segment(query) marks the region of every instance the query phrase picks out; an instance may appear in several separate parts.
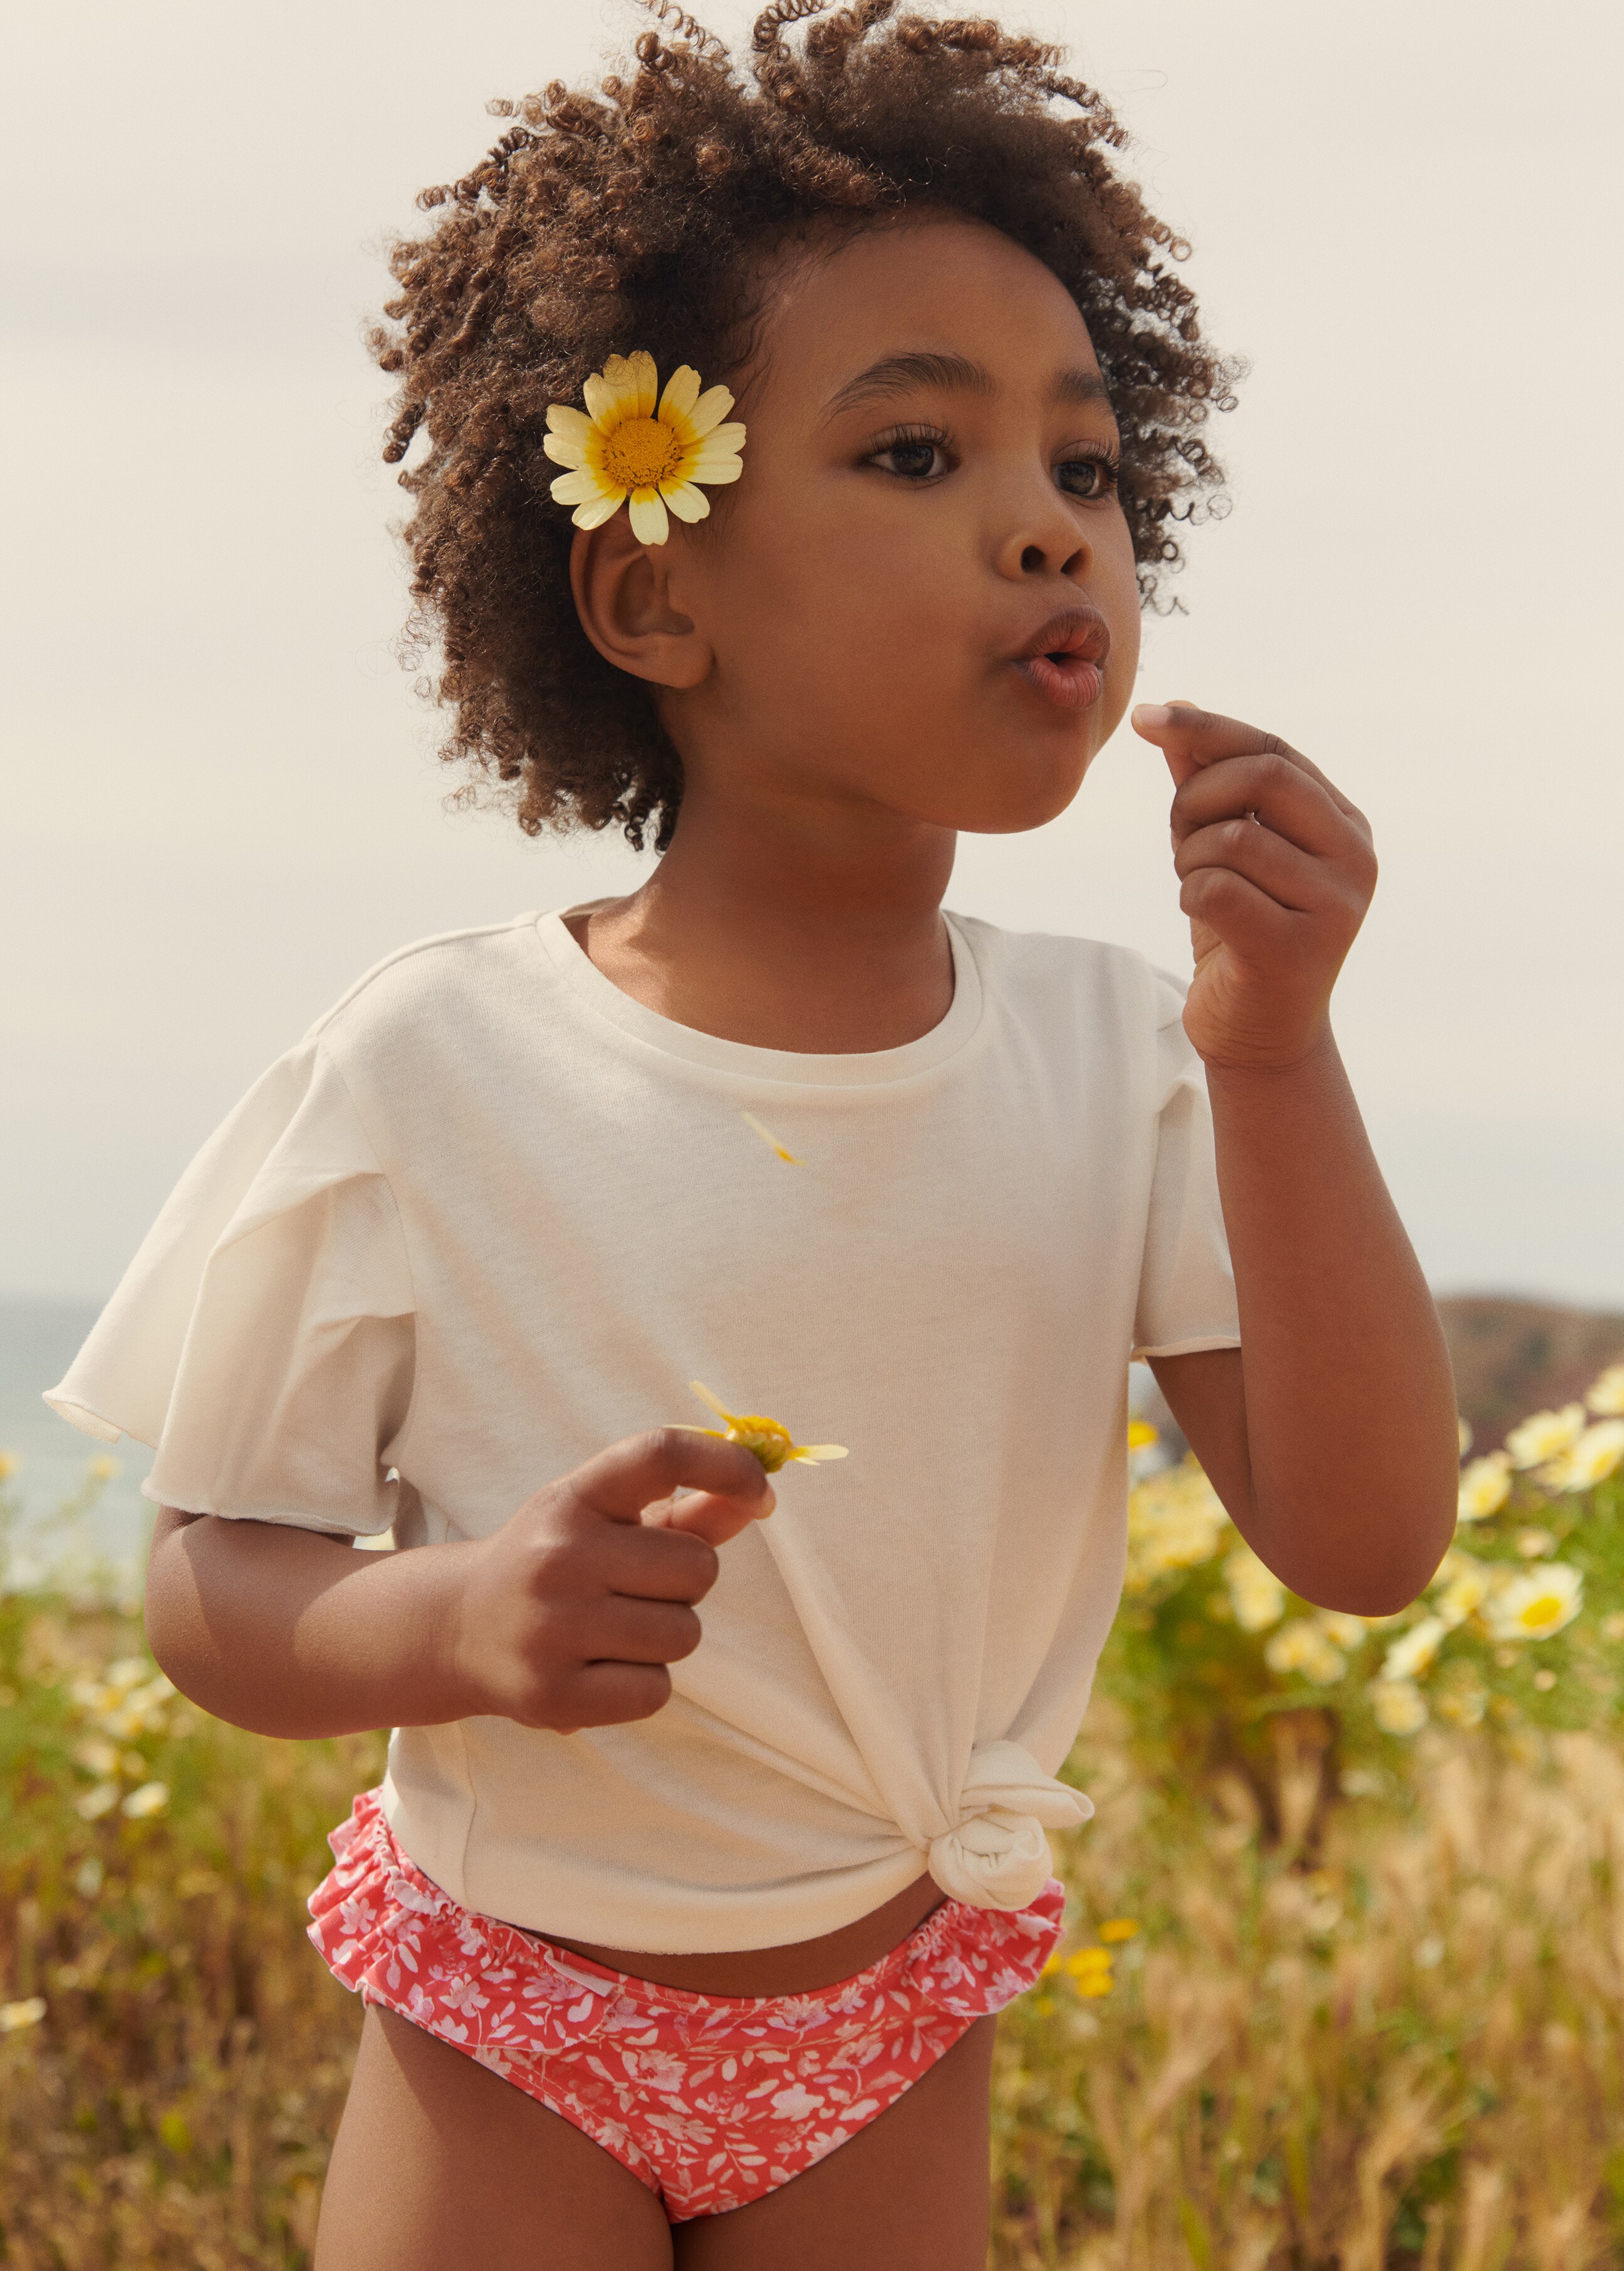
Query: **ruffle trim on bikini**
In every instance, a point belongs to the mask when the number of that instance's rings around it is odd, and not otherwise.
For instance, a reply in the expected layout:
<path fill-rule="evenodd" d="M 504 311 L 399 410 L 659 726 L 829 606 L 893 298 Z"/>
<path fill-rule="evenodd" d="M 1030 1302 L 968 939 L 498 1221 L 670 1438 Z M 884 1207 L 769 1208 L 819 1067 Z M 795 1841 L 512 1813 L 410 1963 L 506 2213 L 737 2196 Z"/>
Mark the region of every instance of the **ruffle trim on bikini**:
<path fill-rule="evenodd" d="M 351 1819 L 331 1834 L 336 1865 L 311 1898 L 309 1937 L 339 1979 L 365 1998 L 398 2010 L 469 2051 L 547 2055 L 649 2027 L 652 2010 L 681 2020 L 684 2038 L 719 2057 L 771 2044 L 792 2049 L 855 2035 L 916 2009 L 920 1996 L 945 2014 L 967 2021 L 1000 2011 L 1032 1984 L 1059 1939 L 1064 1890 L 1052 1879 L 1028 1909 L 999 1912 L 949 1900 L 880 1962 L 846 1981 L 803 1994 L 752 1998 L 700 1994 L 615 1972 L 503 1922 L 466 1910 L 416 1868 L 393 1838 L 376 1790 L 356 1798 Z"/>

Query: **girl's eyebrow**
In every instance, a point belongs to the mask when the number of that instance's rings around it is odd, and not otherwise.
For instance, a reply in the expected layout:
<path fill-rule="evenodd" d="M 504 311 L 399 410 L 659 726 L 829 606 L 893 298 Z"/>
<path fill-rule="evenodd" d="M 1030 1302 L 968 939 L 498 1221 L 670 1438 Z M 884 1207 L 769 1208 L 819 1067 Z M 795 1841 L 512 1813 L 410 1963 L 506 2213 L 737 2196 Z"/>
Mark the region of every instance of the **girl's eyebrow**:
<path fill-rule="evenodd" d="M 827 423 L 856 406 L 923 386 L 985 396 L 997 392 L 996 382 L 983 366 L 957 354 L 924 352 L 899 352 L 877 360 L 838 389 L 827 404 L 822 421 Z M 1058 373 L 1053 391 L 1056 401 L 1074 407 L 1109 402 L 1108 391 L 1099 373 L 1076 368 Z"/>

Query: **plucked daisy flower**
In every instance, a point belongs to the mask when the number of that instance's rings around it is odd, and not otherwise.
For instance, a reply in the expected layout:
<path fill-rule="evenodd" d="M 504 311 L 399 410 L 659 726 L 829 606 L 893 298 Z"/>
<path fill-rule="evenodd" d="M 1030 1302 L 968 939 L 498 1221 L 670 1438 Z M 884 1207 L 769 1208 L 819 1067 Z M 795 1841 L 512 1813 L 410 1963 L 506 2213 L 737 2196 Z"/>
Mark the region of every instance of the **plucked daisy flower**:
<path fill-rule="evenodd" d="M 728 1411 L 702 1382 L 693 1381 L 689 1386 L 701 1401 L 726 1424 L 724 1428 L 694 1428 L 689 1431 L 703 1433 L 741 1444 L 753 1454 L 768 1474 L 776 1473 L 785 1463 L 793 1462 L 813 1463 L 845 1458 L 848 1453 L 844 1447 L 831 1444 L 803 1446 L 795 1444 L 788 1430 L 775 1419 L 763 1415 L 735 1415 Z"/>
<path fill-rule="evenodd" d="M 721 384 L 701 392 L 698 374 L 686 364 L 673 373 L 657 403 L 658 373 L 652 355 L 639 349 L 628 357 L 615 356 L 585 383 L 585 411 L 558 404 L 549 406 L 544 449 L 548 457 L 569 470 L 550 484 L 553 501 L 575 507 L 571 518 L 577 528 L 592 529 L 608 519 L 629 498 L 631 531 L 641 544 L 664 544 L 669 533 L 668 510 L 688 523 L 708 516 L 711 505 L 697 484 L 726 485 L 741 478 L 744 424 L 724 422 L 734 397 Z"/>

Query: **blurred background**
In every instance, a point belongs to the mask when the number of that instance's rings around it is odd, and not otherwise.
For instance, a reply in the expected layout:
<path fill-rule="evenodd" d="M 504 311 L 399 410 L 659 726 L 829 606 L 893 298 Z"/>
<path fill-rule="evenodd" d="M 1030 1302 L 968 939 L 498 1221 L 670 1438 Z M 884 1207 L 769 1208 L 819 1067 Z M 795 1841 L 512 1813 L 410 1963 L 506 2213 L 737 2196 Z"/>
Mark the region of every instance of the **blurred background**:
<path fill-rule="evenodd" d="M 424 184 L 455 177 L 495 137 L 485 101 L 593 73 L 642 24 L 629 6 L 487 0 L 451 15 L 420 0 L 288 0 L 274 11 L 176 0 L 62 0 L 11 18 L 0 73 L 0 152 L 8 219 L 0 276 L 9 441 L 0 718 L 5 763 L 0 1129 L 0 1435 L 37 1514 L 79 1474 L 91 1447 L 40 1406 L 189 1156 L 251 1079 L 374 960 L 413 937 L 629 888 L 643 863 L 613 840 L 531 845 L 501 816 L 447 812 L 433 715 L 396 658 L 406 577 L 391 528 L 403 502 L 378 454 L 387 391 L 361 339 L 387 287 L 382 252 Z M 1624 329 L 1609 275 L 1620 219 L 1614 99 L 1624 42 L 1613 9 L 1374 0 L 1353 11 L 1254 0 L 1240 12 L 1177 0 L 1053 0 L 1003 13 L 1064 42 L 1134 133 L 1129 168 L 1196 250 L 1188 267 L 1212 338 L 1251 363 L 1240 406 L 1214 436 L 1232 473 L 1233 515 L 1193 534 L 1176 614 L 1148 622 L 1141 694 L 1190 696 L 1274 728 L 1318 761 L 1372 815 L 1384 867 L 1377 904 L 1342 984 L 1337 1024 L 1379 1150 L 1433 1283 L 1444 1294 L 1485 1425 L 1589 1374 L 1624 1332 L 1624 1082 L 1616 880 L 1620 812 L 1613 671 L 1621 455 L 1599 427 Z M 1120 939 L 1186 970 L 1159 760 L 1124 730 L 1068 815 L 1034 838 L 965 842 L 951 904 L 999 922 Z M 142 1457 L 130 1445 L 101 1512 L 112 1541 L 136 1539 Z M 735 33 L 749 11 L 711 0 L 709 21 Z"/>

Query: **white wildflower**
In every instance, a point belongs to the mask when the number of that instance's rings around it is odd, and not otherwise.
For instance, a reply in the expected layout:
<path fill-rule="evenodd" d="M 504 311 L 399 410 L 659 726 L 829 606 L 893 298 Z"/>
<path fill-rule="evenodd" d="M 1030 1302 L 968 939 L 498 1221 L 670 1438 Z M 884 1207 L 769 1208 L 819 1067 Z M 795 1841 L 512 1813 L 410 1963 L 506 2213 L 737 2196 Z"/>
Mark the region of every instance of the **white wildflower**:
<path fill-rule="evenodd" d="M 1284 1612 L 1287 1589 L 1249 1547 L 1242 1544 L 1226 1556 L 1223 1569 L 1236 1621 L 1246 1632 L 1263 1631 L 1279 1620 Z"/>
<path fill-rule="evenodd" d="M 1382 1679 L 1388 1683 L 1410 1681 L 1431 1667 L 1450 1627 L 1440 1616 L 1431 1615 L 1423 1619 L 1389 1646 L 1382 1665 Z"/>
<path fill-rule="evenodd" d="M 1583 1576 L 1571 1564 L 1552 1562 L 1534 1565 L 1501 1586 L 1488 1605 L 1487 1618 L 1494 1638 L 1501 1642 L 1547 1638 L 1561 1629 L 1579 1613 L 1583 1601 Z"/>
<path fill-rule="evenodd" d="M 1571 1403 L 1559 1411 L 1546 1410 L 1531 1415 L 1509 1433 L 1505 1446 L 1513 1465 L 1520 1470 L 1531 1469 L 1559 1456 L 1576 1441 L 1585 1426 L 1585 1408 L 1579 1403 Z"/>
<path fill-rule="evenodd" d="M 1298 1672 L 1314 1685 L 1329 1686 L 1344 1678 L 1347 1660 L 1319 1624 L 1306 1619 L 1293 1619 L 1281 1625 L 1264 1648 L 1265 1661 L 1270 1669 L 1282 1675 Z"/>
<path fill-rule="evenodd" d="M 1504 1451 L 1495 1451 L 1471 1462 L 1461 1472 L 1457 1504 L 1457 1523 L 1469 1523 L 1489 1518 L 1499 1511 L 1506 1502 L 1511 1489 L 1511 1460 Z"/>
<path fill-rule="evenodd" d="M 1377 1724 L 1386 1732 L 1398 1736 L 1408 1736 L 1417 1732 L 1428 1718 L 1427 1704 L 1418 1687 L 1409 1679 L 1377 1681 L 1372 1687 L 1373 1708 Z"/>

